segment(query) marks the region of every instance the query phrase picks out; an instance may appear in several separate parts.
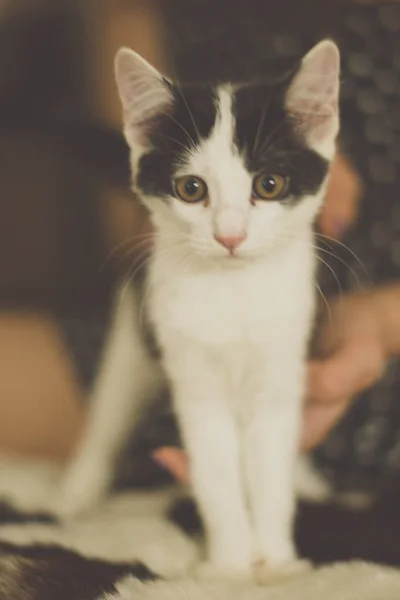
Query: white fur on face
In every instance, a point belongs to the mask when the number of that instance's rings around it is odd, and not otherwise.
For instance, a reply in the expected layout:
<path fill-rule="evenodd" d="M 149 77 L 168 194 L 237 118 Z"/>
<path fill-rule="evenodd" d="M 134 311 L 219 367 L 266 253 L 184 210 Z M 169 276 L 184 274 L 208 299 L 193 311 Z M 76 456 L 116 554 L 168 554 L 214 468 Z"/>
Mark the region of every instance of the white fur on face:
<path fill-rule="evenodd" d="M 240 154 L 234 140 L 235 118 L 232 109 L 232 87 L 224 86 L 218 89 L 218 118 L 211 135 L 198 146 L 186 154 L 186 166 L 177 172 L 176 176 L 193 175 L 201 178 L 206 182 L 209 192 L 209 201 L 205 204 L 187 204 L 172 196 L 168 200 L 168 205 L 162 204 L 154 198 L 145 199 L 146 205 L 150 208 L 158 228 L 168 236 L 180 235 L 191 250 L 204 257 L 229 257 L 229 252 L 215 240 L 215 236 L 232 237 L 244 235 L 246 239 L 235 252 L 235 258 L 255 258 L 271 252 L 275 246 L 279 247 L 295 235 L 310 228 L 321 206 L 323 197 L 323 186 L 318 194 L 304 197 L 298 205 L 289 208 L 277 201 L 259 201 L 252 203 L 252 184 L 255 173 L 249 173 L 245 164 L 245 157 Z"/>

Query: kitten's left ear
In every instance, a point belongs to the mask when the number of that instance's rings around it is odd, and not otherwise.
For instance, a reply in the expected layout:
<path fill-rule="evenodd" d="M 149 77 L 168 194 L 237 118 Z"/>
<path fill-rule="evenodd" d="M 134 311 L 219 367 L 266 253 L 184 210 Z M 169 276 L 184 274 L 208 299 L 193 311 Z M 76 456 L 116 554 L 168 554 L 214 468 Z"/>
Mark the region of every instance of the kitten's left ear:
<path fill-rule="evenodd" d="M 324 40 L 318 44 L 303 58 L 300 68 L 288 90 L 286 100 L 286 108 L 294 118 L 301 133 L 305 136 L 307 143 L 328 158 L 332 158 L 335 146 L 335 142 L 339 129 L 339 120 L 340 56 L 338 48 L 335 43 L 329 40 Z"/>
<path fill-rule="evenodd" d="M 138 54 L 127 48 L 121 48 L 116 55 L 115 64 L 115 71 L 117 84 L 124 111 L 125 131 L 128 140 L 138 141 L 138 137 L 143 137 L 146 124 L 155 116 L 167 110 L 173 99 L 170 84 L 160 73 Z"/>

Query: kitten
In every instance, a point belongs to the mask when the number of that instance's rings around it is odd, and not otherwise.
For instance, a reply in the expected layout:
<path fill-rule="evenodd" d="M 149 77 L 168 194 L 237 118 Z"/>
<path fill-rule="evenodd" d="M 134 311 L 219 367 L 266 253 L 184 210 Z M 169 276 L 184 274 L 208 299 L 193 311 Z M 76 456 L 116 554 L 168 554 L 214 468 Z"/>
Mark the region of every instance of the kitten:
<path fill-rule="evenodd" d="M 270 571 L 296 563 L 292 529 L 295 506 L 294 475 L 305 383 L 306 356 L 315 307 L 313 277 L 316 259 L 313 247 L 313 224 L 321 207 L 339 127 L 338 101 L 340 61 L 337 46 L 327 39 L 310 50 L 296 71 L 276 86 L 264 83 L 178 86 L 168 81 L 133 51 L 121 49 L 116 58 L 116 76 L 124 111 L 125 135 L 130 147 L 134 189 L 149 211 L 155 230 L 154 248 L 148 272 L 145 311 L 133 288 L 126 285 L 120 290 L 114 321 L 97 384 L 87 434 L 65 482 L 65 508 L 70 514 L 89 507 L 107 490 L 116 454 L 145 403 L 167 377 L 190 464 L 192 486 L 207 533 L 207 564 L 216 573 L 247 575 L 257 572 L 262 580 Z M 154 329 L 162 360 L 153 361 L 142 338 L 143 315 Z"/>

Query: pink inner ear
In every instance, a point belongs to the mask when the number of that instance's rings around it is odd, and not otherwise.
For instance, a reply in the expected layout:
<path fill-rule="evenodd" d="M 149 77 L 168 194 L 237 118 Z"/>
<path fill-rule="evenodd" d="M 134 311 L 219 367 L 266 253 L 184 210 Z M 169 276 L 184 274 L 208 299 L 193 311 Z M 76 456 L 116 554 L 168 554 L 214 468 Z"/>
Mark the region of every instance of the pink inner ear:
<path fill-rule="evenodd" d="M 333 104 L 323 103 L 317 100 L 303 100 L 298 102 L 295 110 L 290 110 L 300 131 L 304 134 L 310 143 L 317 142 L 322 142 L 328 137 L 336 135 L 338 119 L 337 109 Z"/>
<path fill-rule="evenodd" d="M 292 86 L 289 90 L 287 104 L 289 109 L 296 114 L 309 113 L 316 110 L 319 113 L 328 115 L 338 107 L 338 76 L 337 71 L 326 72 L 322 71 L 312 71 L 308 69 L 304 72 L 300 72 L 297 76 Z"/>
<path fill-rule="evenodd" d="M 335 119 L 335 113 L 326 106 L 316 105 L 314 106 L 310 104 L 305 110 L 305 112 L 296 115 L 301 128 L 311 141 L 323 141 L 327 135 L 329 135 L 333 128 L 333 124 Z"/>
<path fill-rule="evenodd" d="M 167 87 L 161 74 L 157 71 L 140 56 L 128 49 L 121 49 L 117 55 L 115 65 L 117 82 L 124 111 L 125 130 L 132 137 L 145 136 L 147 124 L 154 116 L 166 110 L 172 99 L 170 91 Z"/>
<path fill-rule="evenodd" d="M 338 126 L 339 56 L 337 50 L 331 42 L 322 42 L 306 56 L 298 73 L 289 89 L 287 99 L 287 108 L 295 119 L 302 133 L 306 135 L 310 143 L 318 143 L 336 135 Z"/>

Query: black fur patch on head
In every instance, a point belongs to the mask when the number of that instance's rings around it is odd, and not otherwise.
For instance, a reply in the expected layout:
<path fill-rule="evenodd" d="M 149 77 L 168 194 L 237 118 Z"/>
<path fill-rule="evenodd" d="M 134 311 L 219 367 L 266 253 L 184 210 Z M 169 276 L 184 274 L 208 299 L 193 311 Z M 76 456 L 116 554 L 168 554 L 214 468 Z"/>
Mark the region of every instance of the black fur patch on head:
<path fill-rule="evenodd" d="M 290 193 L 293 200 L 298 200 L 305 195 L 314 194 L 318 191 L 327 174 L 328 168 L 328 162 L 318 154 L 309 148 L 301 137 L 296 133 L 293 121 L 285 110 L 285 95 L 287 88 L 287 83 L 276 87 L 260 84 L 244 86 L 237 90 L 233 99 L 233 109 L 236 121 L 236 144 L 246 163 L 248 170 L 253 173 L 280 174 L 290 178 Z"/>
<path fill-rule="evenodd" d="M 232 107 L 236 123 L 235 141 L 249 171 L 254 174 L 262 172 L 284 175 L 290 179 L 290 194 L 292 199 L 297 200 L 308 194 L 316 194 L 327 175 L 328 162 L 308 147 L 303 139 L 297 134 L 292 120 L 285 109 L 285 95 L 288 85 L 288 80 L 277 85 L 257 84 L 242 85 L 234 94 Z M 173 88 L 174 102 L 169 113 L 161 115 L 150 124 L 148 138 L 151 151 L 140 158 L 136 182 L 138 189 L 145 195 L 165 198 L 173 194 L 173 181 L 177 168 L 184 163 L 186 153 L 197 146 L 201 140 L 208 138 L 212 132 L 218 115 L 217 87 L 192 85 L 182 88 Z"/>
<path fill-rule="evenodd" d="M 214 89 L 209 86 L 188 86 L 183 88 L 177 87 L 173 88 L 174 102 L 168 114 L 160 115 L 151 125 L 147 136 L 152 150 L 140 159 L 136 181 L 137 188 L 146 195 L 164 197 L 170 196 L 173 192 L 172 184 L 177 167 L 184 162 L 186 152 L 197 146 L 201 140 L 209 137 L 215 124 L 218 108 Z"/>

